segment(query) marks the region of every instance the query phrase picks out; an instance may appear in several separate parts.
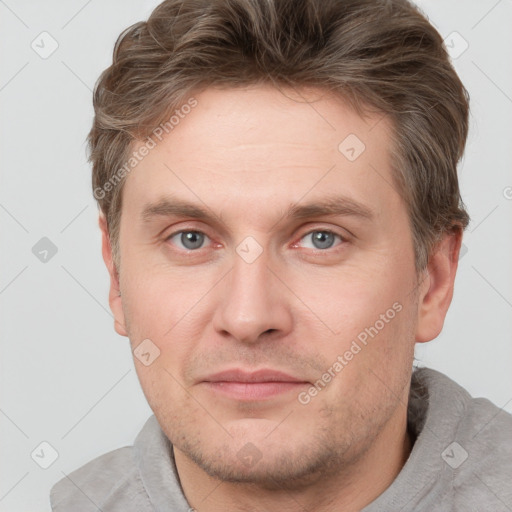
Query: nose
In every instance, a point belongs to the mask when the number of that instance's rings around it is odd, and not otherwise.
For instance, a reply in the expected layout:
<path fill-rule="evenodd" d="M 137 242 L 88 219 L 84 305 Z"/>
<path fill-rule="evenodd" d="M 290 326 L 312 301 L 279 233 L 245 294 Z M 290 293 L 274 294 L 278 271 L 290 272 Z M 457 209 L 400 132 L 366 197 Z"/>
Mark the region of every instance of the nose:
<path fill-rule="evenodd" d="M 292 329 L 292 316 L 289 302 L 291 294 L 276 276 L 276 270 L 270 268 L 268 259 L 264 251 L 255 261 L 249 263 L 235 253 L 233 267 L 226 277 L 221 281 L 222 285 L 218 291 L 220 297 L 219 304 L 214 314 L 213 325 L 216 331 L 225 337 L 231 336 L 238 341 L 247 344 L 252 344 L 262 340 L 270 333 L 275 337 L 281 337 L 287 334 Z"/>

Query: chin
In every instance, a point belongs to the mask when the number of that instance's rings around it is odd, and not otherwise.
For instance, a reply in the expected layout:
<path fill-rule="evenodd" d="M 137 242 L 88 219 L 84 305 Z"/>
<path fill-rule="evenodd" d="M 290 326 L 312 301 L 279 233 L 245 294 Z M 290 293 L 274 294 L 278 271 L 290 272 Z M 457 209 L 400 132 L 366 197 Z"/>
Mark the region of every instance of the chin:
<path fill-rule="evenodd" d="M 188 438 L 178 449 L 190 460 L 210 476 L 220 481 L 250 485 L 269 490 L 298 490 L 316 483 L 326 475 L 340 470 L 345 459 L 338 447 L 332 447 L 332 440 L 315 438 L 304 433 L 304 439 L 300 439 L 296 436 L 277 436 L 272 440 L 263 437 L 260 430 L 260 441 L 254 443 L 248 440 L 251 436 L 243 438 L 237 436 L 215 447 L 211 446 L 212 438 L 208 439 L 210 446 L 205 446 L 204 441 L 192 442 Z"/>

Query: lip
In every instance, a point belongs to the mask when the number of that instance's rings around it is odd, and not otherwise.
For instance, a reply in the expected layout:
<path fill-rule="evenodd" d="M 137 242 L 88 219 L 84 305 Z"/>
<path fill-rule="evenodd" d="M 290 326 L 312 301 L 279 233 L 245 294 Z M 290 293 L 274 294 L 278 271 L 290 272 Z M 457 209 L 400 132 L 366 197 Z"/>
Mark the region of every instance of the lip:
<path fill-rule="evenodd" d="M 223 395 L 235 400 L 246 401 L 264 400 L 293 390 L 296 392 L 302 387 L 311 383 L 281 371 L 269 369 L 262 369 L 250 372 L 242 369 L 230 369 L 209 376 L 203 379 L 202 383 L 212 392 Z"/>
<path fill-rule="evenodd" d="M 278 370 L 266 369 L 262 369 L 255 371 L 249 371 L 235 368 L 237 369 L 228 369 L 209 376 L 203 379 L 205 382 L 233 382 L 256 383 L 279 382 L 305 382 L 305 381 Z"/>

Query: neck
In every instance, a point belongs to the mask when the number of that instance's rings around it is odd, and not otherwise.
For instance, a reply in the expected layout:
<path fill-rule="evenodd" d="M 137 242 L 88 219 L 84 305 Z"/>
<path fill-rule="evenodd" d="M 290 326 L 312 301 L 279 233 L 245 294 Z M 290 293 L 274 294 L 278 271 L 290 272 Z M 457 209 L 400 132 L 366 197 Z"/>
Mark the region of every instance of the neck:
<path fill-rule="evenodd" d="M 413 442 L 407 430 L 407 407 L 400 406 L 394 415 L 359 459 L 335 473 L 320 475 L 315 481 L 292 490 L 288 489 L 269 490 L 250 484 L 223 482 L 208 475 L 177 448 L 173 448 L 176 465 L 183 490 L 189 504 L 196 510 L 202 512 L 225 512 L 226 510 L 252 512 L 264 510 L 279 510 L 283 512 L 294 512 L 298 509 L 319 512 L 329 512 L 342 510 L 346 512 L 358 511 L 373 501 L 389 487 L 404 465 L 411 451 Z"/>

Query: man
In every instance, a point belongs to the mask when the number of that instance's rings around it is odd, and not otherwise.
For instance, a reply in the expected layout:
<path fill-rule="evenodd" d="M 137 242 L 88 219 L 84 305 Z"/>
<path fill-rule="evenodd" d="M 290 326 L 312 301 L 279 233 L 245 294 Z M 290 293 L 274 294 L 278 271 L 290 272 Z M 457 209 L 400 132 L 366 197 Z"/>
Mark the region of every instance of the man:
<path fill-rule="evenodd" d="M 94 93 L 95 119 L 89 138 L 93 168 L 93 192 L 99 203 L 104 259 L 111 277 L 110 302 L 118 334 L 129 337 L 138 376 L 153 413 L 133 445 L 103 455 L 62 479 L 51 491 L 53 511 L 353 511 L 512 510 L 512 418 L 487 400 L 474 398 L 446 376 L 430 369 L 413 370 L 414 343 L 431 341 L 440 333 L 452 296 L 462 233 L 469 219 L 460 198 L 456 168 L 465 148 L 468 120 L 468 96 L 451 65 L 439 34 L 407 0 L 166 0 L 148 18 L 124 31 L 115 46 L 113 63 L 101 76 Z"/>

